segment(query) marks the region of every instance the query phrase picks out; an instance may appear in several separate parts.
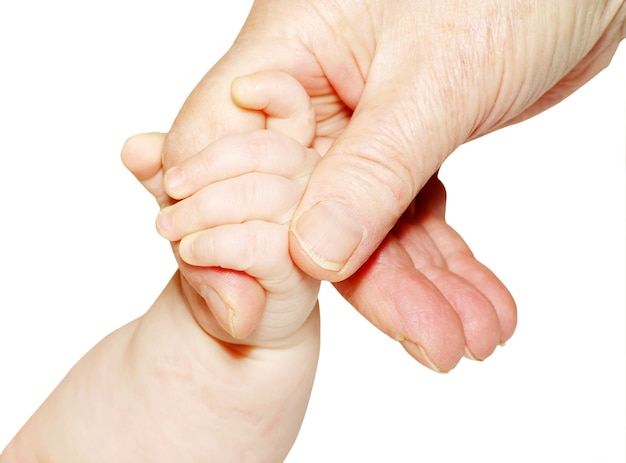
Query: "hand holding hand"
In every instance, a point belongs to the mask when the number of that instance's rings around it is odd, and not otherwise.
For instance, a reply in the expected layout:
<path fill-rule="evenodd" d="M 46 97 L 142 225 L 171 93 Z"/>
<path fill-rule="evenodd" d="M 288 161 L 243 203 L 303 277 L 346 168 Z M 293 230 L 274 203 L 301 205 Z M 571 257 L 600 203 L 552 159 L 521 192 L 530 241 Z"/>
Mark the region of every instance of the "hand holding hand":
<path fill-rule="evenodd" d="M 542 2 L 519 1 L 494 4 L 476 1 L 424 2 L 369 0 L 342 0 L 331 4 L 308 1 L 258 0 L 232 49 L 202 80 L 185 103 L 165 143 L 164 162 L 167 169 L 223 135 L 258 128 L 264 123 L 257 113 L 240 109 L 230 98 L 230 82 L 236 76 L 264 70 L 282 70 L 299 80 L 312 99 L 317 124 L 313 146 L 332 146 L 315 171 L 292 222 L 291 254 L 303 270 L 318 278 L 344 282 L 336 286 L 372 322 L 389 335 L 403 340 L 411 353 L 422 362 L 443 371 L 452 368 L 466 349 L 481 359 L 512 335 L 516 322 L 515 307 L 509 294 L 493 274 L 477 263 L 463 242 L 445 223 L 441 215 L 405 213 L 447 156 L 459 145 L 503 126 L 525 119 L 560 101 L 607 65 L 624 33 L 625 5 L 619 1 Z M 416 202 L 432 204 L 428 211 L 442 210 L 442 195 L 427 194 Z M 402 279 L 388 277 L 398 269 L 405 275 Z M 400 219 L 402 234 L 391 230 Z"/>

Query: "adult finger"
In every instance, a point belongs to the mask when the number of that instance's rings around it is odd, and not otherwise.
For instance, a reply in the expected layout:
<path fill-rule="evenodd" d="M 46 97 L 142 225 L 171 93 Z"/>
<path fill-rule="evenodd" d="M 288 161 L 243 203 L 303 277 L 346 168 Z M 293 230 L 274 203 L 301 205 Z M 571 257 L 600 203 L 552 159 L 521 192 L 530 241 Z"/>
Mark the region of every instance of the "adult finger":
<path fill-rule="evenodd" d="M 465 341 L 463 325 L 457 313 L 437 287 L 424 275 L 414 267 L 410 257 L 402 247 L 396 238 L 390 234 L 368 261 L 354 274 L 346 280 L 335 283 L 336 289 L 366 318 L 387 335 L 400 342 L 410 355 L 427 367 L 437 372 L 447 372 L 454 368 L 465 353 Z"/>
<path fill-rule="evenodd" d="M 432 102 L 429 116 L 418 112 L 426 103 L 415 100 L 411 95 L 424 95 L 424 90 L 415 87 L 415 83 L 392 79 L 378 82 L 373 77 L 368 83 L 349 124 L 313 172 L 309 185 L 292 221 L 290 250 L 298 265 L 312 276 L 333 281 L 345 279 L 363 264 L 379 245 L 422 187 L 457 143 L 457 135 L 448 133 L 449 124 L 442 124 L 438 112 L 442 106 Z M 429 98 L 434 99 L 431 91 Z"/>
<path fill-rule="evenodd" d="M 463 239 L 445 221 L 446 194 L 443 184 L 434 176 L 420 192 L 415 201 L 403 216 L 393 232 L 409 255 L 416 267 L 433 282 L 458 313 L 463 323 L 468 357 L 479 359 L 483 359 L 490 355 L 497 346 L 507 340 L 513 333 L 516 322 L 516 307 L 510 293 L 497 277 L 485 266 L 477 260 Z"/>

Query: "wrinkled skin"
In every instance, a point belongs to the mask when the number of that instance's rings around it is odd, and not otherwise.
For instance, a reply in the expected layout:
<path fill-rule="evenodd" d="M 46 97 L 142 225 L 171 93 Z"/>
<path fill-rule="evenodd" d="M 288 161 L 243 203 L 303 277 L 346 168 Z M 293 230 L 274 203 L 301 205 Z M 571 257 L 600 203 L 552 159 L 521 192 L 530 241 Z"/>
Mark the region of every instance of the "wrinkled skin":
<path fill-rule="evenodd" d="M 312 99 L 318 124 L 313 147 L 327 154 L 317 167 L 291 224 L 290 252 L 298 265 L 313 277 L 335 281 L 338 289 L 359 311 L 384 332 L 398 340 L 420 362 L 440 372 L 452 369 L 463 355 L 483 359 L 512 335 L 516 324 L 516 307 L 507 290 L 490 271 L 476 261 L 462 239 L 444 222 L 444 189 L 433 176 L 447 156 L 464 142 L 528 118 L 561 101 L 608 65 L 624 33 L 626 9 L 622 1 L 584 0 L 565 2 L 519 0 L 495 3 L 482 1 L 336 0 L 328 3 L 308 0 L 256 0 L 245 25 L 230 51 L 206 74 L 184 104 L 166 140 L 163 155 L 164 167 L 170 168 L 226 134 L 263 128 L 263 119 L 257 112 L 238 109 L 230 98 L 229 86 L 235 77 L 256 71 L 278 69 L 298 78 Z M 179 260 L 186 284 L 198 291 L 208 282 L 229 294 L 235 303 L 261 303 L 263 294 L 242 274 L 190 267 Z"/>

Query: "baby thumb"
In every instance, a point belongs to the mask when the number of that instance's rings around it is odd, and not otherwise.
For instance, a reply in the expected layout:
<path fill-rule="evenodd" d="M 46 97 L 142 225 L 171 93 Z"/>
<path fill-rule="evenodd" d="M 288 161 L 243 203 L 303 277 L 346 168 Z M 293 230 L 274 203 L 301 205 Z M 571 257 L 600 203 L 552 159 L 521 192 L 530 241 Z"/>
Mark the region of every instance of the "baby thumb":
<path fill-rule="evenodd" d="M 378 89 L 376 98 L 368 99 L 366 88 L 349 124 L 322 159 L 311 176 L 307 189 L 292 219 L 290 230 L 290 252 L 297 265 L 308 274 L 317 278 L 332 281 L 341 281 L 353 274 L 369 258 L 391 229 L 421 188 L 440 166 L 450 149 L 438 142 L 446 137 L 435 139 L 429 123 L 415 118 L 416 109 L 410 105 L 411 98 L 397 99 L 390 98 L 395 92 L 383 92 Z"/>
<path fill-rule="evenodd" d="M 169 198 L 165 191 L 163 184 L 163 168 L 161 156 L 162 145 L 166 135 L 162 133 L 154 133 L 137 134 L 129 138 L 124 144 L 121 153 L 121 160 L 124 165 L 135 177 L 141 184 L 156 200 L 161 208 L 169 202 Z"/>

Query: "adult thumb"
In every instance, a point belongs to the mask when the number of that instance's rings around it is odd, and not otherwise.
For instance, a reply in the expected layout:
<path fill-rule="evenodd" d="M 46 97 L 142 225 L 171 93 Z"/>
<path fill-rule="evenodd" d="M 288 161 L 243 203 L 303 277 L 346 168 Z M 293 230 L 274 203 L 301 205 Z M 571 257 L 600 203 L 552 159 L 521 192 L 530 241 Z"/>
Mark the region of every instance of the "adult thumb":
<path fill-rule="evenodd" d="M 371 256 L 422 187 L 437 170 L 456 144 L 441 121 L 445 120 L 442 107 L 435 104 L 423 105 L 414 97 L 417 90 L 413 84 L 406 84 L 403 91 L 396 82 L 385 81 L 373 84 L 368 82 L 349 123 L 317 166 L 311 177 L 306 191 L 292 219 L 290 230 L 290 252 L 297 265 L 308 274 L 317 278 L 332 281 L 341 281 L 353 274 Z M 419 109 L 429 106 L 428 114 L 420 114 Z"/>

